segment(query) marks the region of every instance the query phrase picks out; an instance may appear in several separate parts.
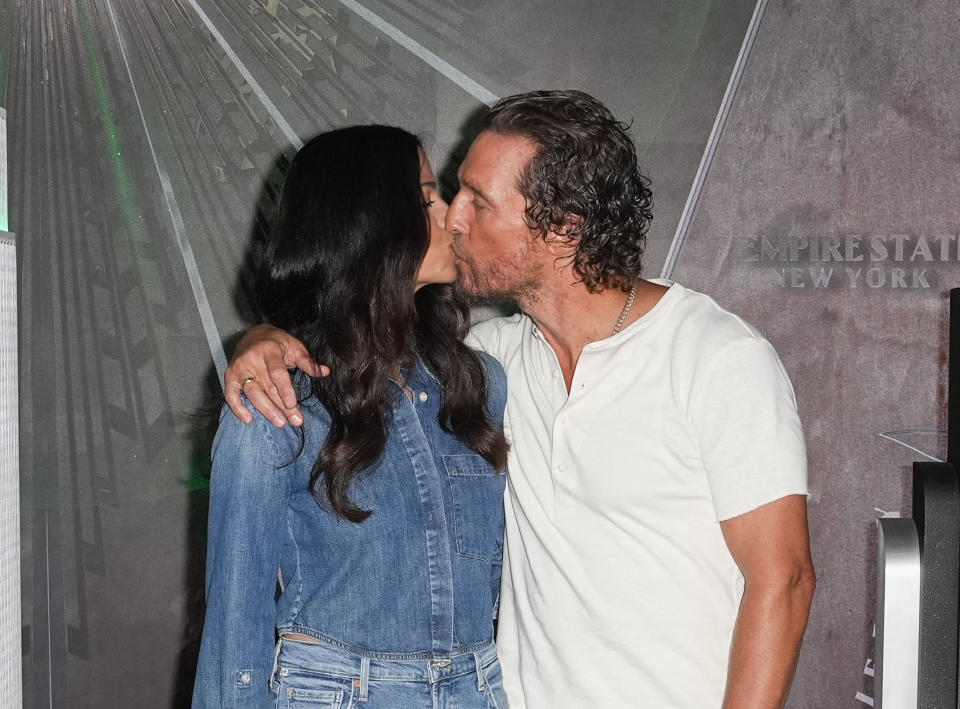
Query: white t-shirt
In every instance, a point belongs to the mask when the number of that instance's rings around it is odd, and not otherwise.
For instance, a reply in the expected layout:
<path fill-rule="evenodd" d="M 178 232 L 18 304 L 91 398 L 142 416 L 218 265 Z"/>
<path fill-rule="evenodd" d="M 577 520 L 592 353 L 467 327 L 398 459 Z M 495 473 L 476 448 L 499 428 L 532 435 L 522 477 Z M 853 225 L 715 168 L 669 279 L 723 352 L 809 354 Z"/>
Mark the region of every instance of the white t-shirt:
<path fill-rule="evenodd" d="M 506 511 L 506 544 L 500 608 L 498 644 L 511 709 L 557 709 L 589 706 L 709 709 L 722 703 L 731 638 L 744 581 L 724 542 L 718 522 L 785 496 L 806 493 L 806 455 L 792 387 L 774 349 L 752 327 L 708 298 L 674 283 L 650 311 L 617 335 L 584 347 L 568 395 L 555 353 L 526 315 L 482 321 L 471 330 L 471 343 L 498 357 L 508 375 L 505 428 L 511 443 Z"/>

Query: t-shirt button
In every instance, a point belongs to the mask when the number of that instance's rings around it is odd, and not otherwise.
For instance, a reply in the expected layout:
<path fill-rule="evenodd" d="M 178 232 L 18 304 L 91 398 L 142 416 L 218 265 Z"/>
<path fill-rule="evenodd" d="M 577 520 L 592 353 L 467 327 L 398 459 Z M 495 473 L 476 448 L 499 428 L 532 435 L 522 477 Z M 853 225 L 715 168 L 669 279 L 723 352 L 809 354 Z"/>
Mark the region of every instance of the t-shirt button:
<path fill-rule="evenodd" d="M 558 472 L 562 472 L 566 469 L 564 464 L 562 463 L 561 463 L 557 465 L 557 470 Z"/>
<path fill-rule="evenodd" d="M 424 403 L 428 401 L 428 394 L 424 391 L 423 391 L 419 393 L 418 397 L 420 402 L 424 402 Z"/>

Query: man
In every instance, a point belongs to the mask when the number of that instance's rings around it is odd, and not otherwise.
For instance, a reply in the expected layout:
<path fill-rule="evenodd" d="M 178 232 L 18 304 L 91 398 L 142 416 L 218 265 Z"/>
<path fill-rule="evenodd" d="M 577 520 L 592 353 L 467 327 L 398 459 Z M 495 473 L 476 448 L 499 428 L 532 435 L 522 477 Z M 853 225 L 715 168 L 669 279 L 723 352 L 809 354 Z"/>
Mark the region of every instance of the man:
<path fill-rule="evenodd" d="M 773 349 L 755 330 L 705 296 L 674 284 L 640 279 L 641 257 L 650 216 L 650 192 L 625 129 L 598 100 L 576 91 L 549 91 L 508 97 L 493 107 L 460 170 L 460 188 L 446 215 L 465 290 L 474 294 L 515 300 L 524 313 L 481 323 L 471 330 L 472 344 L 498 357 L 508 374 L 508 399 L 505 427 L 512 443 L 506 511 L 506 540 L 498 641 L 510 706 L 531 709 L 566 707 L 768 708 L 785 704 L 815 584 L 807 534 L 805 451 L 792 388 Z M 276 422 L 299 421 L 285 366 L 313 367 L 297 343 L 280 331 L 261 328 L 247 337 L 253 344 L 232 364 L 225 381 L 228 401 L 242 419 L 250 416 L 240 401 L 241 383 L 253 404 Z"/>

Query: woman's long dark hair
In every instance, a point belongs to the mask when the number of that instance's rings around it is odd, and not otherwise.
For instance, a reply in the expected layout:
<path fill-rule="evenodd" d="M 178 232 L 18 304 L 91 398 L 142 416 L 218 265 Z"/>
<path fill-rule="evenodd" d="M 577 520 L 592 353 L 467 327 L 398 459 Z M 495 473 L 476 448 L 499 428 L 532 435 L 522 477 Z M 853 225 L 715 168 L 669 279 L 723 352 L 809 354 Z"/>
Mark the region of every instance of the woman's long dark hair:
<path fill-rule="evenodd" d="M 267 320 L 300 339 L 317 362 L 329 365 L 332 374 L 326 378 L 312 378 L 302 397 L 317 396 L 333 422 L 310 476 L 311 487 L 318 496 L 320 479 L 334 514 L 356 523 L 365 520 L 372 512 L 358 508 L 348 497 L 349 482 L 380 459 L 385 447 L 390 403 L 397 390 L 389 379 L 407 371 L 418 354 L 444 389 L 439 424 L 500 470 L 506 468 L 506 438 L 492 426 L 485 408 L 487 390 L 483 366 L 478 356 L 461 342 L 469 325 L 469 310 L 450 285 L 427 285 L 414 294 L 415 277 L 429 245 L 429 229 L 420 186 L 420 141 L 399 127 L 356 126 L 321 134 L 306 144 L 293 158 L 281 193 L 275 225 L 267 240 L 258 288 Z"/>

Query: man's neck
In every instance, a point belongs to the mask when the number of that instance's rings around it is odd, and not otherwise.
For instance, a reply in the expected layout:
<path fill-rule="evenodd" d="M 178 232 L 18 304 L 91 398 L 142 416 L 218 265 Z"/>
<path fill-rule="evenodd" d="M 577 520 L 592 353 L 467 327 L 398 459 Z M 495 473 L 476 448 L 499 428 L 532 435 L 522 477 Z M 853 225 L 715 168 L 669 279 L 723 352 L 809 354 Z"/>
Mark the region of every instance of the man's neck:
<path fill-rule="evenodd" d="M 533 320 L 555 352 L 569 392 L 576 366 L 583 349 L 587 344 L 605 339 L 613 335 L 614 328 L 627 303 L 628 294 L 618 289 L 607 289 L 599 293 L 592 293 L 581 283 L 571 283 L 569 278 L 558 278 L 543 282 L 534 297 L 526 298 L 519 305 Z M 651 310 L 667 290 L 664 286 L 641 280 L 638 284 L 635 300 L 621 325 L 622 330 Z"/>

